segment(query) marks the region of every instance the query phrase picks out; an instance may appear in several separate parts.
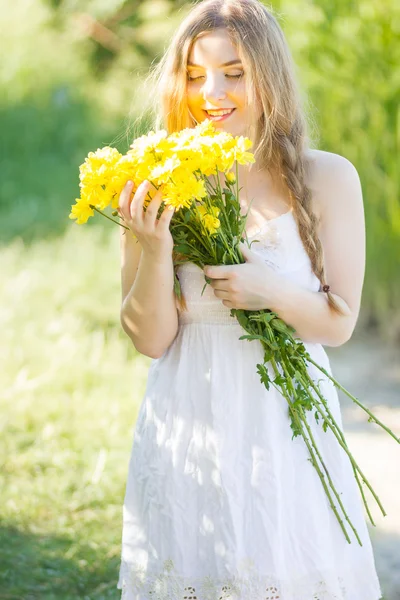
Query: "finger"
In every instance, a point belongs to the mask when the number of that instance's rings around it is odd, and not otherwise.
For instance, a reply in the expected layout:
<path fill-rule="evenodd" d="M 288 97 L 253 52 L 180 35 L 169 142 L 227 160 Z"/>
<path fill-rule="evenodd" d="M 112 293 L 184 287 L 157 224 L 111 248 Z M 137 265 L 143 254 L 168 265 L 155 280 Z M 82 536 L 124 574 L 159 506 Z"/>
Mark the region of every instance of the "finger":
<path fill-rule="evenodd" d="M 170 205 L 166 205 L 158 221 L 158 223 L 157 227 L 161 227 L 165 229 L 169 228 L 170 224 L 170 223 L 175 212 L 175 207 Z"/>
<path fill-rule="evenodd" d="M 163 199 L 161 190 L 158 190 L 153 197 L 146 209 L 146 212 L 144 217 L 144 221 L 145 225 L 151 229 L 155 227 L 156 225 L 158 210 L 160 206 Z"/>
<path fill-rule="evenodd" d="M 219 289 L 214 289 L 214 295 L 219 298 L 222 299 L 228 299 L 230 298 L 230 294 L 228 291 Z"/>
<path fill-rule="evenodd" d="M 231 302 L 227 300 L 222 300 L 222 304 L 227 307 L 230 308 L 234 308 L 234 304 Z"/>
<path fill-rule="evenodd" d="M 144 201 L 149 190 L 151 186 L 150 182 L 148 180 L 144 180 L 138 187 L 134 195 L 130 205 L 130 219 L 137 221 L 135 222 L 141 226 L 143 225 L 143 220 L 144 214 L 143 207 Z"/>
<path fill-rule="evenodd" d="M 211 265 L 213 266 L 206 265 L 203 270 L 204 274 L 211 278 L 216 279 L 227 279 L 233 275 L 234 275 L 234 271 L 238 265 L 222 265 L 224 266 L 216 265 Z"/>
<path fill-rule="evenodd" d="M 119 199 L 118 208 L 120 213 L 125 220 L 129 219 L 130 217 L 129 205 L 130 205 L 132 191 L 133 189 L 133 181 L 128 181 L 123 188 L 120 194 Z"/>

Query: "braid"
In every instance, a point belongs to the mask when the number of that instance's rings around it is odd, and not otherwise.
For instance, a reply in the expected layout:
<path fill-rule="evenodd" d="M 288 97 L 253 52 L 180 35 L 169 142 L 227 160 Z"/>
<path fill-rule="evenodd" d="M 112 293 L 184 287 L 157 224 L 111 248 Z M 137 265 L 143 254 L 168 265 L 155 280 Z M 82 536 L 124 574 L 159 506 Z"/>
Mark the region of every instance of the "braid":
<path fill-rule="evenodd" d="M 294 122 L 289 135 L 278 135 L 277 139 L 280 152 L 282 177 L 284 178 L 290 194 L 294 215 L 298 225 L 300 237 L 311 262 L 311 266 L 314 273 L 320 281 L 322 289 L 326 291 L 329 307 L 339 315 L 344 313 L 329 290 L 325 276 L 323 249 L 319 238 L 317 229 L 319 222 L 312 208 L 312 197 L 310 189 L 305 185 L 305 174 L 306 168 L 303 147 L 304 135 L 301 117 L 298 117 Z"/>

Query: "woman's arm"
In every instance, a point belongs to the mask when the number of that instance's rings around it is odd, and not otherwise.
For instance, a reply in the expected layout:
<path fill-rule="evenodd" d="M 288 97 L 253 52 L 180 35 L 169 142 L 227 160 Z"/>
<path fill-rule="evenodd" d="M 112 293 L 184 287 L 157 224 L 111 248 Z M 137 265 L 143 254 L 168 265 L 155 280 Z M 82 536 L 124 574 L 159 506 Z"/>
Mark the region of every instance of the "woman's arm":
<path fill-rule="evenodd" d="M 315 203 L 320 212 L 321 218 L 319 234 L 324 253 L 324 260 L 326 279 L 331 291 L 344 313 L 344 316 L 337 315 L 329 307 L 325 293 L 309 291 L 286 279 L 282 281 L 283 287 L 275 306 L 268 306 L 287 323 L 296 329 L 297 335 L 305 341 L 330 346 L 340 346 L 350 339 L 357 321 L 360 308 L 365 269 L 365 223 L 362 191 L 359 176 L 353 164 L 342 156 L 325 152 L 318 152 L 318 158 L 314 163 L 312 180 L 310 185 Z"/>
<path fill-rule="evenodd" d="M 131 231 L 121 228 L 121 277 L 122 301 L 120 317 L 121 325 L 139 352 L 152 358 L 159 358 L 169 346 L 176 336 L 178 329 L 178 316 L 175 295 L 173 289 L 173 282 L 174 276 L 172 254 L 168 252 L 154 253 L 146 252 Z M 130 197 L 126 189 L 121 196 L 120 204 L 125 214 L 126 223 L 129 221 Z M 155 198 L 152 208 L 148 210 L 154 220 L 159 203 Z M 170 220 L 170 216 L 162 215 L 164 235 Z"/>

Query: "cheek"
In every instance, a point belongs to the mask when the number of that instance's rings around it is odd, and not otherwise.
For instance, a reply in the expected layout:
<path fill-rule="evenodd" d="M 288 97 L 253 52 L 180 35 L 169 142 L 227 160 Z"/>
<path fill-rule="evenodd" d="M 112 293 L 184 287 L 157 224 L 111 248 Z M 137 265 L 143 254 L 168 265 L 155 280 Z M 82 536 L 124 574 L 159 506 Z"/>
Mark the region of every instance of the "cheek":
<path fill-rule="evenodd" d="M 189 107 L 194 107 L 198 106 L 202 102 L 202 98 L 201 95 L 198 90 L 190 89 L 188 87 L 187 92 L 187 102 Z"/>
<path fill-rule="evenodd" d="M 241 108 L 244 108 L 246 104 L 246 91 L 245 84 L 243 83 L 238 83 L 234 88 L 231 93 L 231 96 L 234 100 L 236 105 Z"/>

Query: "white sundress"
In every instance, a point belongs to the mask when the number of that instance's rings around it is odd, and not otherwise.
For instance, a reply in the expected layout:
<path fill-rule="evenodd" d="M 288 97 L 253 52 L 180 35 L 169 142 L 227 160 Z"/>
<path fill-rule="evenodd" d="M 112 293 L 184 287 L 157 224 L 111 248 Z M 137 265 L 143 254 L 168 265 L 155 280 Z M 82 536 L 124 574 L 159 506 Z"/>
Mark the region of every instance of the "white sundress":
<path fill-rule="evenodd" d="M 205 282 L 203 271 L 191 262 L 178 267 L 178 274 L 189 311 L 180 313 L 178 335 L 162 356 L 151 361 L 145 393 L 141 403 L 135 427 L 123 511 L 122 553 L 118 587 L 124 600 L 380 600 L 381 593 L 361 498 L 349 460 L 330 431 L 324 432 L 311 413 L 307 417 L 315 439 L 344 505 L 362 541 L 361 547 L 348 526 L 351 544 L 345 539 L 301 437 L 293 438 L 286 400 L 273 386 L 267 392 L 257 373 L 256 364 L 263 361 L 263 349 L 258 341 L 238 340 L 245 332 L 208 285 L 200 295 Z M 267 222 L 253 238 L 252 250 L 262 256 L 269 265 L 291 280 L 312 291 L 320 291 L 320 281 L 312 272 L 309 258 L 302 244 L 293 212 L 289 212 Z M 343 428 L 337 390 L 327 377 L 310 364 L 309 371 L 314 380 L 321 380 L 320 387 L 338 424 Z M 304 343 L 314 360 L 331 374 L 329 359 L 320 343 Z"/>

